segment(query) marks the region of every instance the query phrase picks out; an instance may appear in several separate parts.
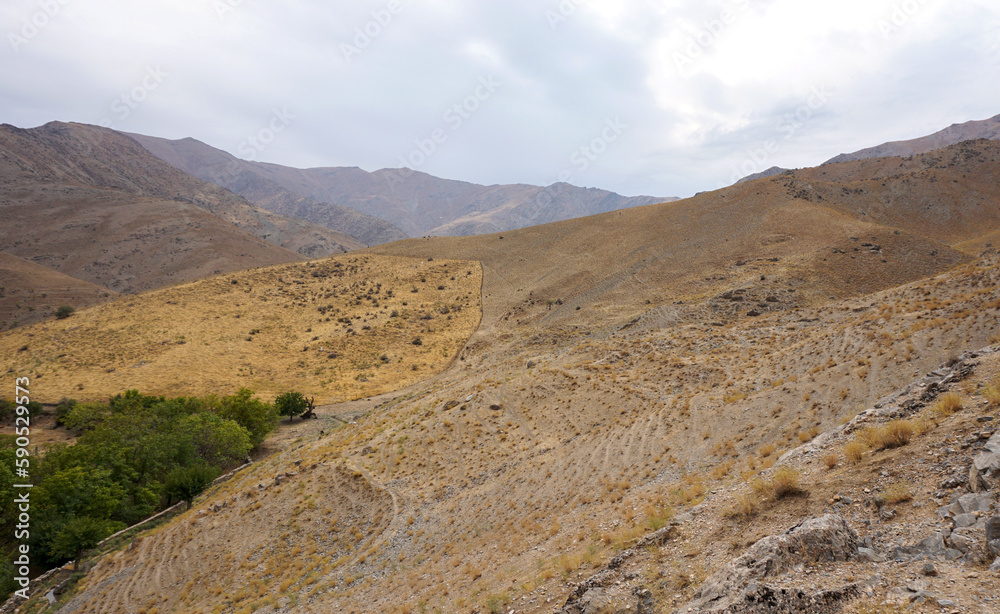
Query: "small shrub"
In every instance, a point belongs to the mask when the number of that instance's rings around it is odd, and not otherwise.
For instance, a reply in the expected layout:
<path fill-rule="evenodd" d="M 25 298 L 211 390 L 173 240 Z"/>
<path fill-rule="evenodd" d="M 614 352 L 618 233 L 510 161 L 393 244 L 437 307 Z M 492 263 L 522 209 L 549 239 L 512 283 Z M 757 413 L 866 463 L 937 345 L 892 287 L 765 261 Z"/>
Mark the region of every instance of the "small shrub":
<path fill-rule="evenodd" d="M 839 462 L 839 457 L 836 453 L 830 452 L 823 455 L 821 459 L 828 469 L 832 469 L 836 467 Z"/>
<path fill-rule="evenodd" d="M 57 319 L 65 319 L 71 316 L 76 310 L 71 306 L 64 305 L 59 307 L 58 307 L 55 313 Z"/>
<path fill-rule="evenodd" d="M 802 493 L 803 491 L 799 483 L 801 473 L 792 467 L 782 466 L 776 470 L 771 480 L 772 491 L 775 498 L 782 498 Z"/>
<path fill-rule="evenodd" d="M 798 434 L 798 438 L 801 443 L 807 443 L 816 437 L 819 433 L 819 429 L 816 427 L 812 427 L 812 428 L 802 431 Z"/>
<path fill-rule="evenodd" d="M 939 398 L 937 402 L 932 406 L 931 411 L 940 416 L 949 416 L 962 409 L 964 403 L 958 393 L 950 392 Z"/>
<path fill-rule="evenodd" d="M 423 343 L 421 338 L 420 337 L 416 337 L 411 343 L 416 346 L 422 346 Z"/>
<path fill-rule="evenodd" d="M 729 518 L 740 519 L 746 520 L 753 517 L 758 513 L 760 501 L 757 495 L 753 492 L 749 492 L 738 495 L 725 511 L 725 516 Z"/>
<path fill-rule="evenodd" d="M 775 444 L 767 444 L 758 449 L 758 453 L 762 458 L 766 458 L 770 456 L 775 452 L 777 448 Z"/>
<path fill-rule="evenodd" d="M 894 420 L 883 427 L 879 430 L 884 430 L 884 448 L 897 448 L 908 444 L 912 438 L 915 430 L 912 422 L 908 420 Z"/>
<path fill-rule="evenodd" d="M 904 502 L 912 499 L 913 495 L 911 485 L 905 482 L 901 481 L 894 484 L 887 489 L 883 496 L 886 502 L 894 504 Z"/>

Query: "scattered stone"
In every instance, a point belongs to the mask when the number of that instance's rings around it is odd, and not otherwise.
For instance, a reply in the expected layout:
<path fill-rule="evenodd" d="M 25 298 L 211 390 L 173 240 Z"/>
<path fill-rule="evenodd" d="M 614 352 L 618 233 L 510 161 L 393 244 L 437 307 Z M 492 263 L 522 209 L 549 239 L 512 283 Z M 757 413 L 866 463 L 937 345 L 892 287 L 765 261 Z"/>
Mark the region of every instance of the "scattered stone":
<path fill-rule="evenodd" d="M 990 568 L 990 571 L 993 572 L 1000 573 L 1000 557 L 999 555 Z"/>
<path fill-rule="evenodd" d="M 862 547 L 858 549 L 857 556 L 858 559 L 864 562 L 875 563 L 879 563 L 883 561 L 883 558 L 878 555 L 874 550 L 866 547 Z"/>
<path fill-rule="evenodd" d="M 922 572 L 923 575 L 933 577 L 939 575 L 937 570 L 933 563 L 928 562 L 923 565 Z"/>

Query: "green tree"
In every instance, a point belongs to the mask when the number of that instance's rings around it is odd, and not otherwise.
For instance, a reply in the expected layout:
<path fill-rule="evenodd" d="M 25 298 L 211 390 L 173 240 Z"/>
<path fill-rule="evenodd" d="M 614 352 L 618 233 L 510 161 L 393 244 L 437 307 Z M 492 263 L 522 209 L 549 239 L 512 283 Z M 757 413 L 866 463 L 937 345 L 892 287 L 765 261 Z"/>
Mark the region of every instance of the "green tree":
<path fill-rule="evenodd" d="M 255 447 L 262 443 L 267 435 L 277 426 L 278 414 L 274 406 L 253 397 L 254 392 L 243 387 L 236 394 L 218 399 L 213 399 L 208 402 L 217 407 L 216 412 L 220 417 L 234 421 L 246 429 L 250 435 L 250 443 Z"/>
<path fill-rule="evenodd" d="M 244 459 L 252 448 L 249 431 L 232 420 L 224 419 L 216 415 L 207 413 L 187 416 L 179 421 L 175 434 L 185 442 L 189 442 L 196 456 L 188 464 L 195 464 L 200 461 L 213 466 L 224 467 L 236 464 Z"/>
<path fill-rule="evenodd" d="M 126 527 L 124 523 L 86 516 L 72 518 L 64 523 L 54 535 L 49 552 L 52 557 L 58 559 L 74 559 L 74 571 L 77 571 L 78 565 L 83 552 L 97 545 L 105 538 Z"/>
<path fill-rule="evenodd" d="M 65 319 L 71 316 L 75 311 L 73 307 L 65 305 L 58 307 L 55 313 L 57 319 Z"/>
<path fill-rule="evenodd" d="M 194 498 L 205 490 L 219 474 L 218 469 L 204 465 L 194 465 L 194 466 L 178 468 L 172 471 L 168 475 L 164 484 L 164 493 L 168 498 L 167 504 L 170 505 L 175 498 L 187 502 L 189 510 Z"/>
<path fill-rule="evenodd" d="M 294 416 L 298 416 L 305 412 L 309 405 L 309 401 L 300 392 L 287 392 L 278 396 L 275 400 L 274 405 L 280 415 L 289 417 L 290 422 Z"/>

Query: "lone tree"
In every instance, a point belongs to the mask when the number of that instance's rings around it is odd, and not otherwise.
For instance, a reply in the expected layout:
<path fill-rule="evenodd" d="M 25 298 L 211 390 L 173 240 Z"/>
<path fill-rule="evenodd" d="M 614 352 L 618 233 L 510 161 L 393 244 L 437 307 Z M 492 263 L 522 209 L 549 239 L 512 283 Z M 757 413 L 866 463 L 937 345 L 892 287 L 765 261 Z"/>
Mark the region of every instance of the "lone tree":
<path fill-rule="evenodd" d="M 300 392 L 287 392 L 278 396 L 275 400 L 274 405 L 280 416 L 288 416 L 290 421 L 296 416 L 303 414 L 310 405 L 309 401 Z"/>
<path fill-rule="evenodd" d="M 59 307 L 56 311 L 56 315 L 57 319 L 65 319 L 69 317 L 74 313 L 75 309 L 70 306 L 64 305 Z"/>

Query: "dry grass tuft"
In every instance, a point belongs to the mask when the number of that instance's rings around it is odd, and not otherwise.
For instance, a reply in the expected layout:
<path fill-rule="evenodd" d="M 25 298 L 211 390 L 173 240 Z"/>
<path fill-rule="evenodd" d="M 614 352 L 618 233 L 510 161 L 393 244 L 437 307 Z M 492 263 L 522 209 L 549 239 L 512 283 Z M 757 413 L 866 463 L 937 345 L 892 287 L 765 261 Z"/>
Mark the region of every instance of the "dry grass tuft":
<path fill-rule="evenodd" d="M 729 518 L 745 520 L 753 517 L 759 512 L 760 500 L 755 492 L 747 492 L 739 495 L 733 501 L 725 510 L 724 515 Z"/>
<path fill-rule="evenodd" d="M 828 469 L 833 469 L 838 465 L 839 461 L 839 456 L 835 453 L 829 452 L 824 454 L 821 458 L 822 461 Z"/>
<path fill-rule="evenodd" d="M 859 442 L 876 451 L 901 447 L 907 445 L 915 434 L 916 428 L 913 422 L 909 420 L 895 420 L 878 427 L 869 427 L 859 432 L 857 437 Z"/>
<path fill-rule="evenodd" d="M 962 397 L 954 392 L 950 392 L 941 396 L 935 404 L 931 407 L 931 411 L 936 415 L 944 417 L 949 416 L 962 409 L 963 405 Z"/>
<path fill-rule="evenodd" d="M 885 491 L 883 496 L 886 501 L 893 504 L 904 502 L 912 499 L 913 497 L 912 486 L 905 482 L 901 481 L 892 485 Z"/>

